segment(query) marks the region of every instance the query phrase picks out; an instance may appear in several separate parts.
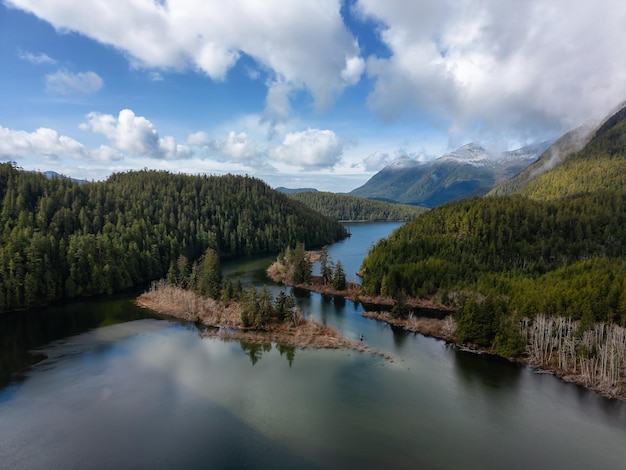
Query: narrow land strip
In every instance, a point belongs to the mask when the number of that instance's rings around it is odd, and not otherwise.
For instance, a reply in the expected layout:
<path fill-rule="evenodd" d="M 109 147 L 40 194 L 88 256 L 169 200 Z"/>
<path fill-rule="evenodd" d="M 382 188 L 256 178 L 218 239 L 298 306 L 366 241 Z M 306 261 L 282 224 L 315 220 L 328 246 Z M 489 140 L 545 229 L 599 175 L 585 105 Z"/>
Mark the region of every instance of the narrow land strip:
<path fill-rule="evenodd" d="M 191 291 L 161 283 L 154 283 L 150 290 L 139 296 L 136 300 L 138 306 L 185 321 L 193 322 L 209 327 L 200 334 L 208 336 L 215 336 L 225 339 L 235 339 L 258 343 L 272 342 L 302 348 L 349 349 L 381 356 L 392 361 L 392 357 L 379 352 L 361 342 L 349 340 L 332 327 L 321 325 L 311 318 L 301 320 L 297 326 L 274 322 L 266 324 L 261 328 L 243 327 L 241 320 L 241 305 L 236 301 L 225 302 L 203 297 Z"/>

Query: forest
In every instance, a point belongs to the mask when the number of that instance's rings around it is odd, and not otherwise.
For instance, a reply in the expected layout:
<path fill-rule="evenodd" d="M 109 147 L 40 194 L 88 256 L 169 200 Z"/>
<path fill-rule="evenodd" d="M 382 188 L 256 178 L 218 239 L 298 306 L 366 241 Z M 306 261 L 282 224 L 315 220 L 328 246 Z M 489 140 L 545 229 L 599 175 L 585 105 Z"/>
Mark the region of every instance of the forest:
<path fill-rule="evenodd" d="M 480 198 L 450 204 L 431 211 L 402 227 L 371 249 L 362 266 L 364 289 L 374 295 L 394 296 L 401 292 L 417 297 L 439 295 L 444 303 L 452 302 L 458 293 L 468 291 L 491 297 L 506 296 L 508 309 L 523 315 L 533 315 L 539 312 L 580 318 L 584 316 L 597 321 L 611 320 L 626 324 L 626 262 L 626 192 L 607 191 L 585 194 L 554 201 L 536 201 L 516 196 Z"/>
<path fill-rule="evenodd" d="M 421 207 L 367 199 L 346 194 L 338 194 L 326 192 L 300 192 L 289 195 L 291 198 L 301 202 L 310 208 L 336 220 L 345 221 L 409 221 L 427 210 Z"/>
<path fill-rule="evenodd" d="M 540 366 L 550 365 L 565 374 L 584 374 L 584 382 L 599 380 L 604 391 L 621 387 L 612 368 L 624 362 L 623 328 L 626 324 L 626 126 L 625 113 L 621 112 L 598 128 L 584 148 L 560 156 L 560 164 L 518 188 L 513 194 L 497 196 L 498 190 L 490 196 L 446 204 L 423 214 L 371 248 L 362 265 L 363 287 L 368 294 L 392 297 L 399 306 L 406 297 L 427 297 L 457 310 L 456 339 L 462 343 L 471 343 L 507 357 L 523 354 Z M 568 141 L 559 148 L 571 147 Z M 411 313 L 397 308 L 396 312 Z"/>
<path fill-rule="evenodd" d="M 278 252 L 299 242 L 312 247 L 321 246 L 345 238 L 348 233 L 339 223 L 272 189 L 260 180 L 246 176 L 194 176 L 147 170 L 114 174 L 105 181 L 80 184 L 67 178 L 47 178 L 42 174 L 24 171 L 12 163 L 1 163 L 0 168 L 0 312 L 33 307 L 61 299 L 110 293 L 168 275 L 175 276 L 179 265 L 191 266 L 211 247 L 221 259 L 225 257 Z"/>

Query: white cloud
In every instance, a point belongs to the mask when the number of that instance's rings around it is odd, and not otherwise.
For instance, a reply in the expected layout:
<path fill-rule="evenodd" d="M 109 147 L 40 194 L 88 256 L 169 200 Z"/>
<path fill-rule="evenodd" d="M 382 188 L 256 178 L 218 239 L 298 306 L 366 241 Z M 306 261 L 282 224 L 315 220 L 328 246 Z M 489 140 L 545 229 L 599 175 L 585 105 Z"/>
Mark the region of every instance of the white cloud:
<path fill-rule="evenodd" d="M 198 131 L 198 132 L 191 134 L 187 138 L 187 143 L 192 146 L 197 146 L 199 147 L 208 145 L 211 141 L 210 137 L 206 132 L 202 131 Z"/>
<path fill-rule="evenodd" d="M 246 132 L 237 133 L 232 130 L 221 147 L 223 153 L 236 160 L 247 160 L 255 157 L 260 154 L 259 150 L 253 142 L 249 141 Z"/>
<path fill-rule="evenodd" d="M 48 128 L 40 128 L 33 132 L 29 132 L 21 130 L 14 130 L 0 126 L 0 157 L 12 159 L 37 159 L 42 158 L 49 162 L 58 162 L 62 160 L 75 159 L 83 161 L 90 161 L 109 162 L 123 160 L 123 155 L 116 149 L 103 145 L 94 150 L 88 150 L 83 144 L 72 138 L 64 135 L 59 135 L 56 130 Z"/>
<path fill-rule="evenodd" d="M 50 23 L 59 30 L 78 32 L 104 44 L 111 45 L 125 52 L 137 66 L 178 70 L 193 68 L 202 71 L 214 80 L 223 80 L 242 54 L 252 57 L 261 67 L 269 72 L 271 82 L 285 82 L 291 87 L 307 89 L 312 95 L 317 109 L 327 108 L 344 87 L 357 82 L 364 68 L 358 45 L 344 24 L 341 15 L 341 0 L 265 0 L 261 2 L 245 0 L 173 0 L 166 3 L 143 0 L 91 0 L 87 2 L 77 2 L 66 0 L 7 0 L 10 5 L 25 10 Z"/>
<path fill-rule="evenodd" d="M 80 125 L 81 129 L 105 135 L 115 148 L 134 156 L 146 156 L 154 158 L 162 158 L 170 160 L 184 158 L 188 158 L 191 154 L 190 149 L 186 146 L 178 144 L 172 136 L 160 137 L 152 122 L 141 116 L 136 116 L 131 109 L 123 109 L 116 118 L 112 115 L 93 112 L 86 115 L 87 122 Z"/>
<path fill-rule="evenodd" d="M 332 167 L 339 162 L 344 149 L 344 145 L 341 140 L 332 130 L 307 129 L 309 130 L 299 132 L 289 133 L 284 137 L 282 144 L 270 150 L 269 155 L 278 161 L 286 163 L 292 166 L 296 166 L 306 168 L 313 168 Z"/>
<path fill-rule="evenodd" d="M 97 149 L 90 151 L 90 154 L 93 160 L 103 162 L 111 162 L 120 161 L 124 159 L 123 154 L 116 149 L 110 147 L 105 145 L 102 145 Z"/>
<path fill-rule="evenodd" d="M 377 171 L 381 169 L 392 161 L 392 157 L 387 153 L 378 151 L 370 155 L 363 160 L 363 164 L 366 171 Z"/>
<path fill-rule="evenodd" d="M 59 135 L 55 130 L 48 128 L 40 128 L 33 132 L 28 132 L 20 130 L 13 130 L 0 126 L 0 157 L 12 158 L 42 157 L 48 160 L 56 160 L 62 157 L 79 158 L 88 158 L 89 153 L 81 143 L 71 138 L 64 135 Z"/>
<path fill-rule="evenodd" d="M 355 84 L 359 81 L 365 69 L 365 61 L 361 57 L 353 56 L 346 59 L 346 65 L 344 69 L 341 73 L 341 76 L 345 83 L 350 85 Z"/>
<path fill-rule="evenodd" d="M 18 54 L 19 58 L 26 61 L 36 65 L 52 65 L 56 64 L 56 60 L 43 53 L 35 54 L 28 51 L 24 51 L 18 48 Z"/>
<path fill-rule="evenodd" d="M 61 70 L 54 73 L 48 74 L 45 77 L 46 88 L 48 92 L 65 95 L 76 93 L 87 94 L 94 93 L 100 90 L 103 85 L 103 81 L 99 75 L 92 71 L 77 73 L 76 74 L 66 71 Z"/>
<path fill-rule="evenodd" d="M 207 133 L 203 131 L 188 135 L 187 144 L 199 148 L 201 156 L 218 161 L 230 161 L 252 165 L 264 166 L 267 152 L 264 147 L 250 139 L 246 132 L 240 132 L 230 131 L 225 139 L 221 140 L 217 139 L 211 139 Z"/>
<path fill-rule="evenodd" d="M 453 132 L 462 132 L 472 128 L 518 133 L 568 129 L 587 119 L 600 117 L 626 97 L 626 69 L 622 66 L 626 51 L 626 3 L 615 0 L 599 0 L 595 2 L 572 2 L 568 0 L 551 0 L 502 1 L 480 0 L 453 2 L 422 0 L 418 2 L 359 0 L 354 8 L 363 16 L 381 24 L 381 39 L 391 52 L 391 57 L 369 57 L 366 72 L 377 81 L 368 103 L 379 115 L 392 119 L 403 113 L 431 113 L 450 122 Z"/>

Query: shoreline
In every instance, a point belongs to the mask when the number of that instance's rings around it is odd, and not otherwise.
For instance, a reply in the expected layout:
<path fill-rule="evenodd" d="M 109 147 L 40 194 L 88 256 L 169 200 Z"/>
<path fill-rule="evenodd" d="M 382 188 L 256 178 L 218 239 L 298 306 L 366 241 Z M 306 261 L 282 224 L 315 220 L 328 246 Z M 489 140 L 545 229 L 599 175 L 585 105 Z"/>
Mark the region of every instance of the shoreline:
<path fill-rule="evenodd" d="M 530 361 L 527 357 L 506 357 L 495 354 L 489 349 L 470 344 L 459 344 L 454 336 L 451 316 L 442 319 L 419 317 L 414 317 L 407 319 L 393 318 L 386 312 L 363 311 L 361 315 L 366 318 L 384 322 L 392 326 L 399 327 L 406 331 L 419 334 L 441 340 L 461 351 L 477 354 L 487 355 L 506 360 L 511 363 L 530 367 L 535 374 L 549 374 L 567 383 L 575 385 L 608 399 L 626 401 L 626 389 L 616 393 L 608 391 L 596 386 L 586 384 L 582 376 L 562 370 L 555 366 L 551 367 Z"/>
<path fill-rule="evenodd" d="M 626 388 L 624 387 L 617 391 L 604 389 L 585 382 L 585 378 L 570 371 L 561 370 L 557 367 L 533 362 L 526 356 L 512 357 L 506 357 L 495 354 L 489 349 L 470 344 L 461 344 L 457 342 L 455 336 L 456 324 L 452 316 L 455 310 L 436 305 L 430 299 L 407 299 L 407 304 L 413 308 L 428 309 L 435 309 L 447 313 L 444 318 L 417 317 L 413 316 L 407 319 L 391 317 L 388 311 L 377 311 L 365 310 L 360 314 L 366 318 L 381 321 L 409 332 L 416 333 L 442 340 L 460 350 L 478 354 L 486 354 L 507 360 L 511 363 L 523 365 L 531 368 L 536 374 L 550 374 L 567 383 L 573 384 L 595 393 L 607 399 L 626 401 Z M 389 298 L 367 296 L 360 292 L 361 287 L 358 283 L 347 282 L 345 290 L 339 291 L 332 288 L 332 286 L 321 284 L 321 276 L 312 276 L 312 282 L 308 284 L 298 284 L 289 286 L 325 295 L 330 295 L 342 297 L 362 304 L 387 308 L 393 306 L 393 300 Z"/>
<path fill-rule="evenodd" d="M 135 300 L 136 305 L 163 315 L 205 326 L 206 330 L 199 332 L 204 336 L 232 340 L 243 340 L 255 343 L 275 343 L 304 349 L 308 348 L 319 349 L 346 349 L 380 356 L 393 363 L 393 357 L 369 347 L 363 342 L 349 340 L 334 328 L 320 324 L 311 318 L 303 320 L 297 327 L 280 323 L 270 323 L 259 329 L 241 325 L 241 310 L 238 301 L 223 302 L 204 297 L 187 290 L 162 284 L 156 289 L 152 289 L 138 296 Z"/>

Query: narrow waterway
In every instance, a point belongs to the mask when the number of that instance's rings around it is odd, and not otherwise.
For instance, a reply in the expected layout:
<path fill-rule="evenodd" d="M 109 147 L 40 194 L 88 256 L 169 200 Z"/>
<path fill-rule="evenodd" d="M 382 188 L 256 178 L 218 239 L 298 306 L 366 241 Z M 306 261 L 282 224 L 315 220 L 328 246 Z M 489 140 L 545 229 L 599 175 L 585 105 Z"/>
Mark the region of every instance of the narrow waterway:
<path fill-rule="evenodd" d="M 622 469 L 626 460 L 626 404 L 605 399 L 576 386 L 507 362 L 458 350 L 432 338 L 396 331 L 387 325 L 361 317 L 362 307 L 349 301 L 300 292 L 296 298 L 305 313 L 335 327 L 354 340 L 362 333 L 367 344 L 393 357 L 393 361 L 352 351 L 304 350 L 199 337 L 196 327 L 161 319 L 133 306 L 130 295 L 74 303 L 29 313 L 0 316 L 0 468 L 369 468 L 456 469 L 515 468 Z M 349 224 L 352 237 L 329 248 L 332 259 L 342 261 L 351 280 L 369 246 L 399 224 Z M 240 276 L 243 283 L 267 284 L 264 272 L 272 257 L 237 260 L 225 266 L 225 275 Z"/>

